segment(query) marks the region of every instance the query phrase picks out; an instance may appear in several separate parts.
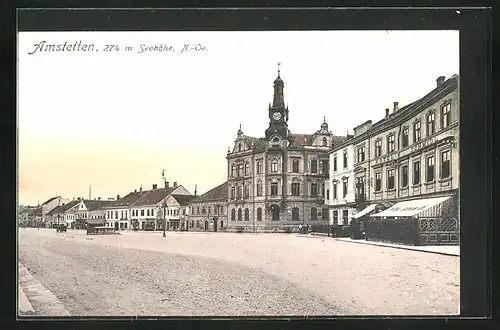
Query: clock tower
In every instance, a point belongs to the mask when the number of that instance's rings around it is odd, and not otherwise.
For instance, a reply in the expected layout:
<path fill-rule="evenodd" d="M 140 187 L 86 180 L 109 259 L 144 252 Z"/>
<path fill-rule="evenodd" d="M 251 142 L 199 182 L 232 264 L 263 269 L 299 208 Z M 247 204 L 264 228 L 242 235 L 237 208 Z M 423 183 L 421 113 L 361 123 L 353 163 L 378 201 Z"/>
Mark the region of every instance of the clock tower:
<path fill-rule="evenodd" d="M 273 103 L 269 105 L 268 114 L 270 121 L 268 129 L 265 131 L 265 135 L 268 140 L 272 138 L 278 137 L 280 140 L 288 137 L 289 133 L 287 122 L 288 122 L 288 107 L 285 107 L 283 89 L 284 89 L 284 85 L 283 81 L 280 76 L 280 63 L 278 63 L 278 76 L 274 82 L 274 90 Z"/>

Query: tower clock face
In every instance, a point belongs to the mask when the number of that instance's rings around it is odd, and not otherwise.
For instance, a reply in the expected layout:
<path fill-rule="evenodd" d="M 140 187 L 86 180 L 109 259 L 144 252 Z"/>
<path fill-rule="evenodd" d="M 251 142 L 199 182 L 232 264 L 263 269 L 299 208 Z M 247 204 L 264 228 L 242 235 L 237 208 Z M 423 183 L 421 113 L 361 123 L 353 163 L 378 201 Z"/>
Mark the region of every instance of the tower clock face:
<path fill-rule="evenodd" d="M 279 112 L 274 112 L 272 116 L 273 119 L 275 120 L 279 120 L 281 117 L 281 113 Z"/>

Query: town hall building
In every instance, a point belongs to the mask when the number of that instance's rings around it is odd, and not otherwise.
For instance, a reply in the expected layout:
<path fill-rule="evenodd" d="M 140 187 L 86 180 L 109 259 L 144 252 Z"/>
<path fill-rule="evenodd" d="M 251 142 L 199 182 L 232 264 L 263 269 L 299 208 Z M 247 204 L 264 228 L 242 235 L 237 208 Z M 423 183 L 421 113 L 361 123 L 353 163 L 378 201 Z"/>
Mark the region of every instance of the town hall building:
<path fill-rule="evenodd" d="M 331 148 L 345 140 L 346 136 L 333 136 L 324 118 L 319 130 L 312 134 L 297 134 L 290 131 L 288 126 L 289 112 L 284 99 L 284 84 L 278 67 L 278 76 L 275 80 L 273 101 L 268 108 L 269 125 L 265 132 L 265 136 L 258 138 L 245 135 L 240 127 L 232 150 L 228 150 L 227 158 L 228 220 L 228 228 L 246 231 L 258 231 L 263 230 L 282 231 L 297 228 L 299 224 L 314 226 L 322 225 L 327 226 L 329 214 L 324 204 L 325 194 L 329 194 L 329 189 L 325 189 L 325 184 L 329 171 L 328 152 Z"/>

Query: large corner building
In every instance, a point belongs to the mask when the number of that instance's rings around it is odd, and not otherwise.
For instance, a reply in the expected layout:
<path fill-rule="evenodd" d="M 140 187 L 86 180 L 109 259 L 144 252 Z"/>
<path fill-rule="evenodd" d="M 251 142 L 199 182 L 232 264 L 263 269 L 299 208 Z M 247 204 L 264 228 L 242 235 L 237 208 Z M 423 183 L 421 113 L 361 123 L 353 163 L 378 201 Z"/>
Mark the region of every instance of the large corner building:
<path fill-rule="evenodd" d="M 325 193 L 325 181 L 328 177 L 329 168 L 328 151 L 335 145 L 345 141 L 345 136 L 333 136 L 328 129 L 328 125 L 324 119 L 318 130 L 312 134 L 296 134 L 289 131 L 288 122 L 290 113 L 284 99 L 284 84 L 278 68 L 278 75 L 274 82 L 274 93 L 273 100 L 267 111 L 269 125 L 265 131 L 265 136 L 257 138 L 245 135 L 240 127 L 232 150 L 228 150 L 227 158 L 228 220 L 228 228 L 246 231 L 275 230 L 280 231 L 295 228 L 301 223 L 313 226 L 328 225 L 328 209 L 324 207 Z"/>

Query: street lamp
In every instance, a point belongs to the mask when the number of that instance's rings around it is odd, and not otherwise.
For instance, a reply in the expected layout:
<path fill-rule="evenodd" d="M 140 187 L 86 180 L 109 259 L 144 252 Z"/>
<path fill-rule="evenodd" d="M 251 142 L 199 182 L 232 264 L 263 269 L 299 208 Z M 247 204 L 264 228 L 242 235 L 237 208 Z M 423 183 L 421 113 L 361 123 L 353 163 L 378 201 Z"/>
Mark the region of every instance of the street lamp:
<path fill-rule="evenodd" d="M 163 237 L 166 237 L 166 209 L 168 208 L 166 202 L 167 201 L 163 201 Z"/>

